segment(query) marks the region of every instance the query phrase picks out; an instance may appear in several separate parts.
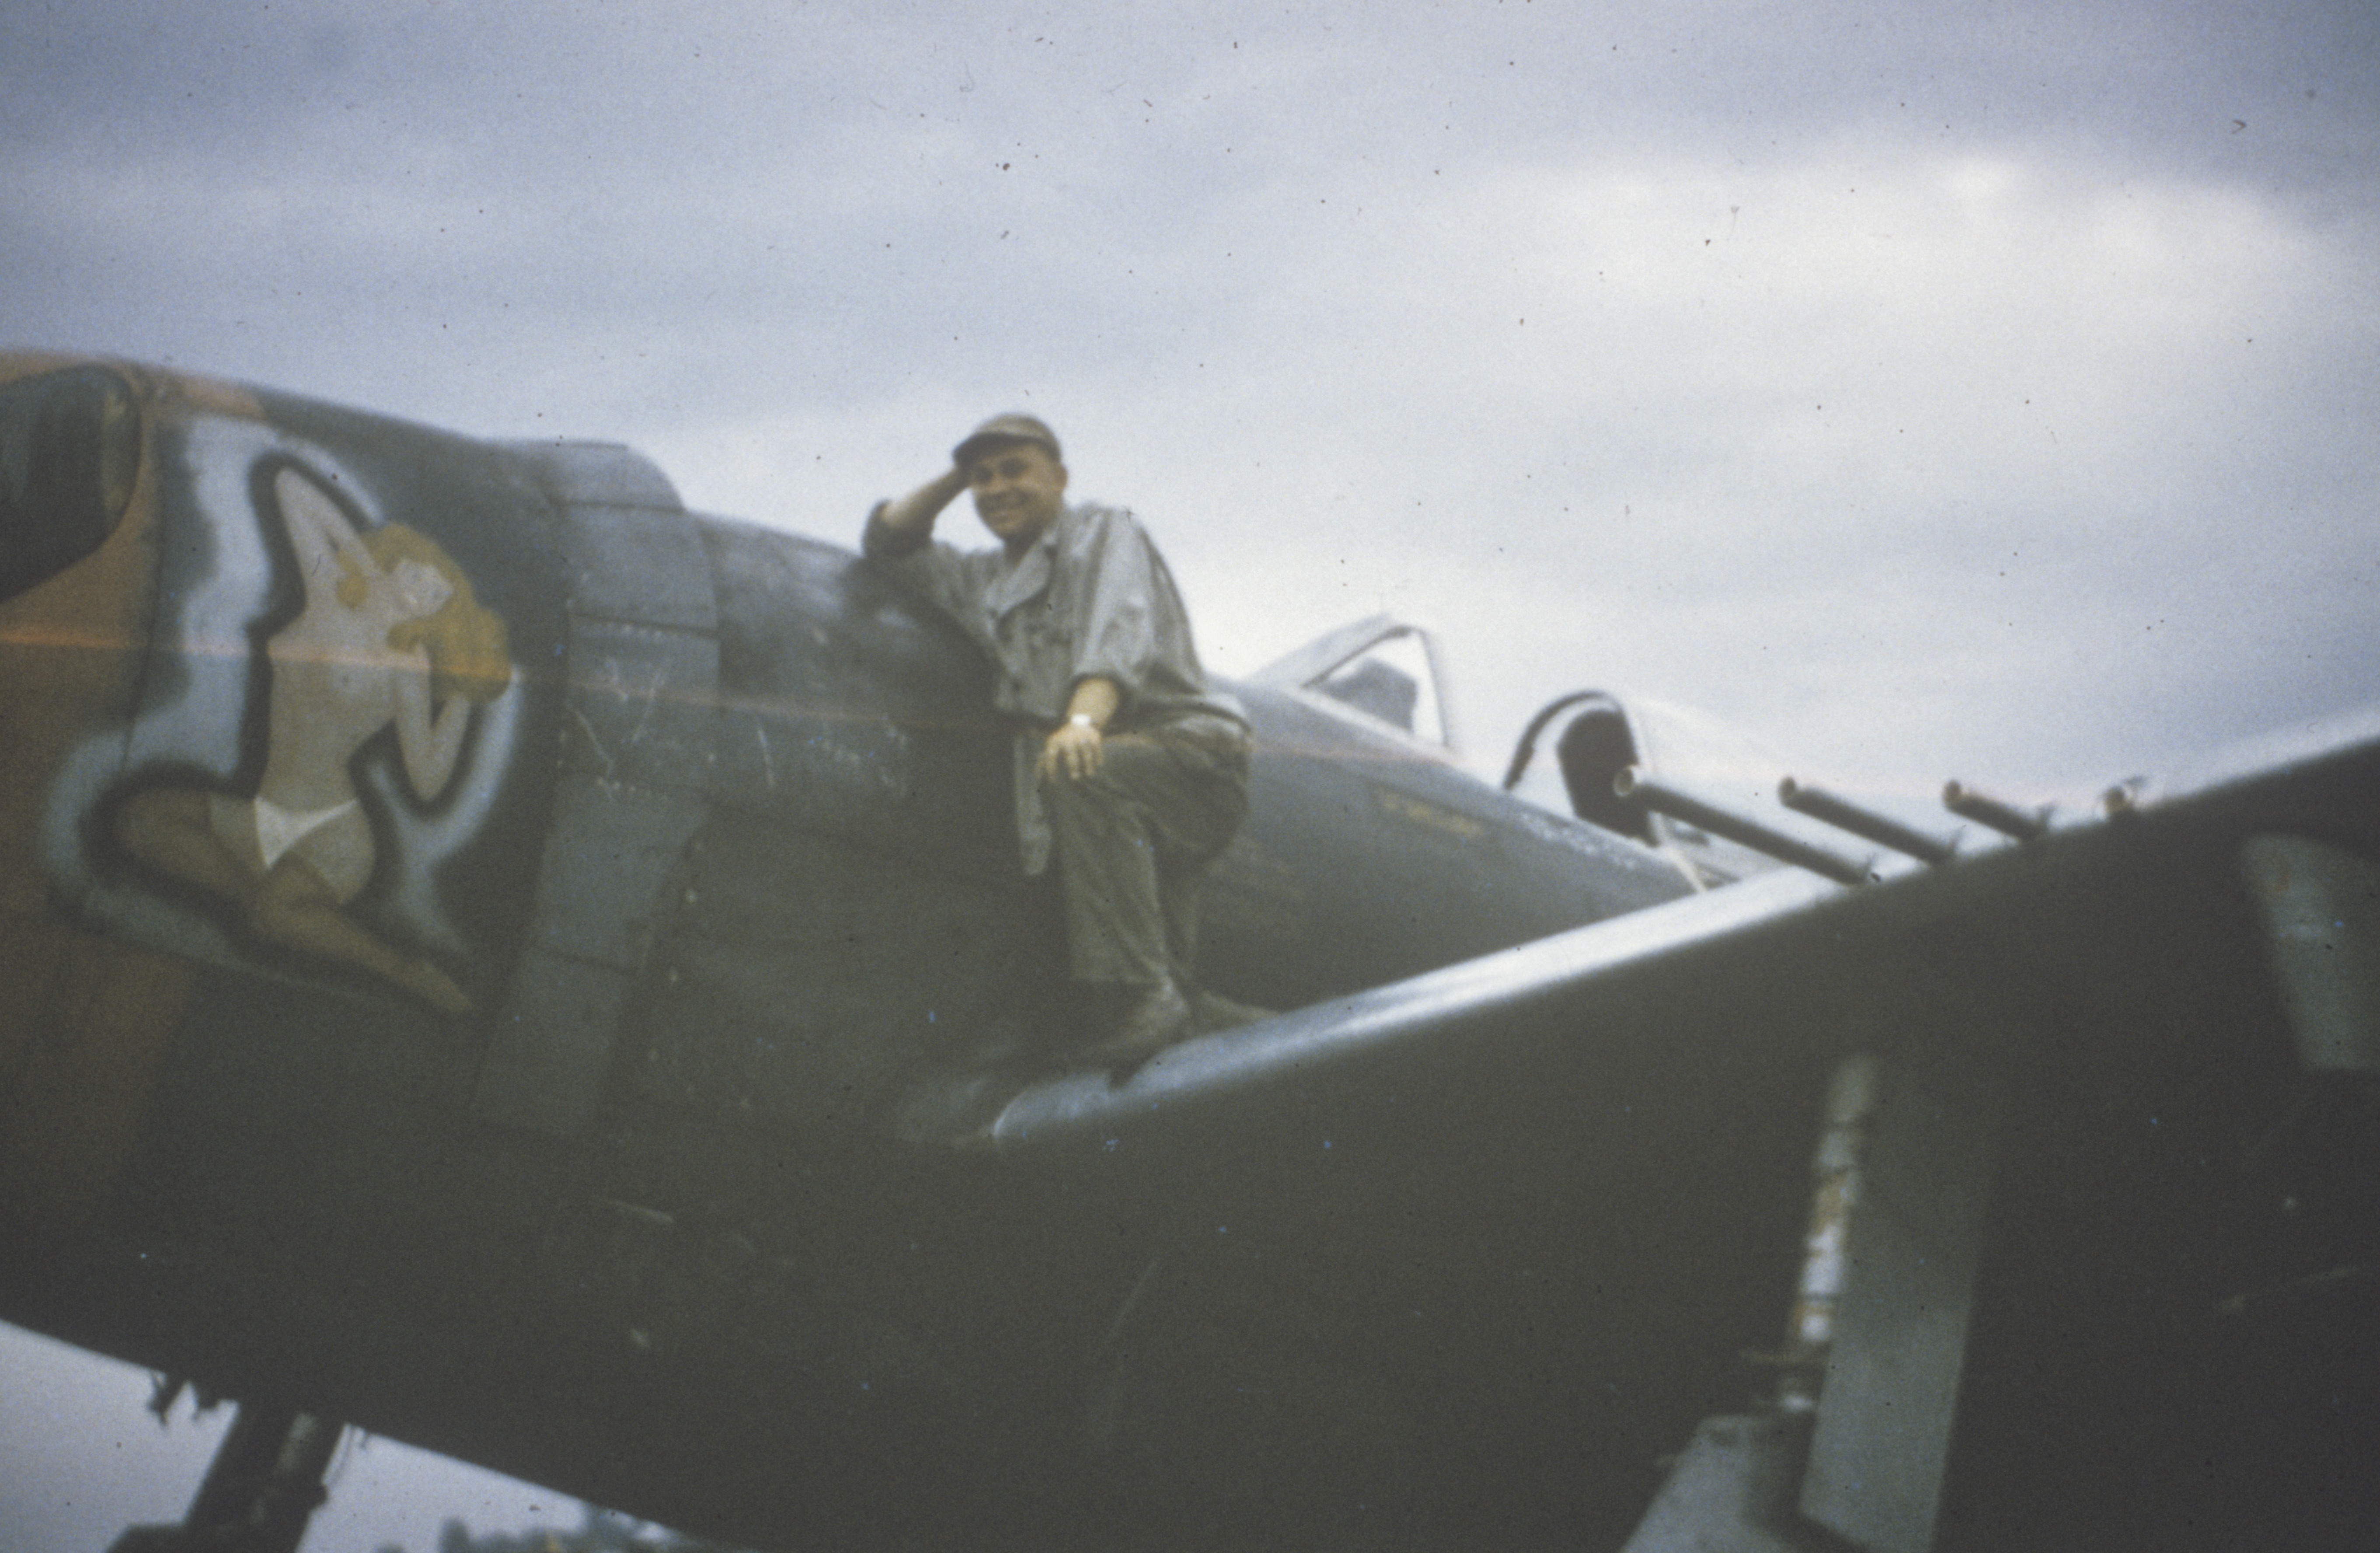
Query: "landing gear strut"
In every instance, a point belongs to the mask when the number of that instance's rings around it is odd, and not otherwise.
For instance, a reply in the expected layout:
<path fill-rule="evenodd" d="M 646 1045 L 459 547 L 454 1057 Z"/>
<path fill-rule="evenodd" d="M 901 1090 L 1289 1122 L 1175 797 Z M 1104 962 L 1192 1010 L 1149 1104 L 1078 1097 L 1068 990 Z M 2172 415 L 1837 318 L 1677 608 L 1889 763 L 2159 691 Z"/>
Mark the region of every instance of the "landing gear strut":
<path fill-rule="evenodd" d="M 1921 1553 L 1933 1546 L 1983 1235 L 1983 1208 L 1992 1175 L 2000 1085 L 1971 1044 L 1910 1041 L 1877 1059 L 1852 1056 L 1837 1068 L 1815 1159 L 1803 1267 L 1785 1352 L 1769 1359 L 1783 1370 L 1773 1401 L 1755 1413 L 1706 1419 L 1623 1553 Z"/>
<path fill-rule="evenodd" d="M 179 1526 L 151 1525 L 130 1527 L 112 1546 L 109 1553 L 297 1553 L 312 1513 L 328 1498 L 322 1481 L 346 1427 L 342 1424 L 283 1404 L 241 1403 L 186 1517 Z"/>
<path fill-rule="evenodd" d="M 1825 1123 L 1813 1163 L 1813 1203 L 1785 1352 L 1759 1358 L 1780 1371 L 1774 1402 L 1759 1413 L 1705 1420 L 1624 1553 L 1798 1553 L 1836 1545 L 1814 1536 L 1796 1513 L 1796 1502 L 1845 1280 L 1849 1228 L 1860 1196 L 1861 1171 L 1877 1099 L 1878 1066 L 1874 1058 L 1860 1054 L 1840 1063 L 1829 1089 Z"/>

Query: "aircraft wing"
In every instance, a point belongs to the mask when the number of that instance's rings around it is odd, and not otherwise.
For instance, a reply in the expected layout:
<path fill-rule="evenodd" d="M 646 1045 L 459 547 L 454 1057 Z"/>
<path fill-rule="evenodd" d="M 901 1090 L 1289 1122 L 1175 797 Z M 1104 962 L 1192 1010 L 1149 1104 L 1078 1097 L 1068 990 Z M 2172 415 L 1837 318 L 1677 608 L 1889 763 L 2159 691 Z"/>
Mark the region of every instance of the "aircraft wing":
<path fill-rule="evenodd" d="M 1335 1092 L 1405 1064 L 1506 1066 L 1515 1049 L 1548 1042 L 1543 1057 L 1587 1062 L 1641 1026 L 1682 1044 L 1715 1016 L 1730 1039 L 1775 1044 L 1788 1027 L 1823 1056 L 1992 1016 L 2005 1022 L 2047 989 L 2027 969 L 2111 988 L 2129 976 L 2157 977 L 2193 928 L 2237 929 L 2252 884 L 2241 849 L 2254 835 L 2299 835 L 2367 848 L 2380 826 L 2380 715 L 2312 734 L 2294 748 L 2266 745 L 2224 756 L 2199 771 L 2024 844 L 1852 889 L 1793 868 L 1614 918 L 1186 1043 L 1127 1076 L 1079 1072 L 1006 1095 L 989 1116 L 961 1118 L 922 1103 L 911 1115 L 912 1136 L 1039 1154 L 1225 1121 L 1234 1105 L 1271 1111 L 1294 1093 L 1327 1107 Z M 2248 948 L 2274 952 L 2252 927 Z M 2111 892 L 2130 911 L 2106 916 Z M 2130 989 L 2145 1005 L 2154 989 Z"/>
<path fill-rule="evenodd" d="M 2376 1356 L 2380 1040 L 2380 720 L 2367 718 L 2116 795 L 2095 815 L 1973 857 L 1851 889 L 1788 869 L 1182 1045 L 1130 1076 L 1081 1073 L 1013 1090 L 937 1095 L 911 1111 L 915 1133 L 1166 1207 L 1187 1226 L 1170 1252 L 1191 1304 L 1266 1303 L 1326 1311 L 1342 1390 L 1358 1367 L 1472 1416 L 1475 1430 L 1428 1431 L 1439 1450 L 1475 1449 L 1482 1491 L 1572 1457 L 1654 1464 L 1686 1443 L 1695 1417 L 1738 1412 L 1786 1368 L 1786 1394 L 1817 1413 L 1782 1424 L 1791 1464 L 1778 1523 L 1879 1548 L 2027 1546 L 2089 1528 L 2084 1546 L 2219 1546 L 2233 1536 L 2322 1547 L 2380 1523 L 2358 1456 L 2380 1433 L 2370 1376 L 2342 1389 L 2338 1365 Z M 1740 1457 L 1773 1408 L 1704 1430 L 1631 1547 L 1689 1547 L 1742 1510 Z M 1874 1062 L 1863 1190 L 1828 1174 L 1821 1122 L 1848 1061 Z M 1638 1513 L 1619 1496 L 1572 1511 L 1616 1541 Z"/>

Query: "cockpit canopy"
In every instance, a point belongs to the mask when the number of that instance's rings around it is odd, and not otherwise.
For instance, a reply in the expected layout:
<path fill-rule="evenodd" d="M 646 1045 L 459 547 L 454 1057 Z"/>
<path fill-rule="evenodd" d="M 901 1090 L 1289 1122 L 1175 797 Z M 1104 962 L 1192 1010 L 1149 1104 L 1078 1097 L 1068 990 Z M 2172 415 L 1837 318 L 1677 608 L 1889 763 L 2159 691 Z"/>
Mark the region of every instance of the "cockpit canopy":
<path fill-rule="evenodd" d="M 1688 709 L 1587 689 L 1555 698 L 1535 716 L 1518 739 L 1502 787 L 1529 801 L 1572 816 L 1669 855 L 1701 888 L 1781 867 L 1777 858 L 1621 795 L 1618 778 L 1631 769 L 1685 776 L 1742 807 L 1773 808 L 1777 778 L 1790 764 L 1739 732 Z M 1383 613 L 1344 626 L 1269 663 L 1245 683 L 1290 694 L 1360 726 L 1395 737 L 1428 757 L 1451 762 L 1458 758 L 1438 643 L 1425 629 Z M 1552 760 L 1532 768 L 1536 752 L 1548 740 Z"/>
<path fill-rule="evenodd" d="M 1455 743 L 1439 653 L 1434 637 L 1422 628 L 1381 613 L 1340 628 L 1265 666 L 1248 678 L 1250 684 L 1318 697 L 1337 710 L 1355 714 L 1365 722 L 1452 756 Z"/>

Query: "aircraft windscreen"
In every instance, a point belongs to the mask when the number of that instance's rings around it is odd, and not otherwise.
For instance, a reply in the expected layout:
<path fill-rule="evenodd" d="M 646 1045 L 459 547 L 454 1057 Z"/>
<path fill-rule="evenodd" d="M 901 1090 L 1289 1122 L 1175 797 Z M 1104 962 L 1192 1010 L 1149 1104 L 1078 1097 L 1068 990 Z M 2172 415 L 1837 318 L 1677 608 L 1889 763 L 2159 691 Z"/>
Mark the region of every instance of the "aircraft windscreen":
<path fill-rule="evenodd" d="M 1313 689 L 1389 725 L 1433 744 L 1447 745 L 1452 743 L 1437 691 L 1436 674 L 1426 643 L 1418 632 L 1407 629 L 1383 638 L 1312 684 Z"/>
<path fill-rule="evenodd" d="M 139 409 L 130 387 L 117 375 L 102 368 L 77 367 L 0 386 L 0 601 L 21 594 L 95 552 L 124 513 L 138 472 L 140 448 Z"/>

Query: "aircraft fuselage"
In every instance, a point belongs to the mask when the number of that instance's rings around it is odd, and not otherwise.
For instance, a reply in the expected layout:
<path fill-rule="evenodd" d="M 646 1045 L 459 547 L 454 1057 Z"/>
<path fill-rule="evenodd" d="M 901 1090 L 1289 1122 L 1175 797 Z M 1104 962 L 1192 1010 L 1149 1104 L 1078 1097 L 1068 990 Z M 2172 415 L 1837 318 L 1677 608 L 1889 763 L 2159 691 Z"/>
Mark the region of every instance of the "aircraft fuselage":
<path fill-rule="evenodd" d="M 987 664 L 960 631 L 839 546 L 686 513 L 659 472 L 621 448 L 486 443 L 303 401 L 103 364 L 11 358 L 0 370 L 12 463 L 9 595 L 0 604 L 0 1316 L 238 1396 L 271 1396 L 657 1516 L 759 1539 L 795 1529 L 894 1542 L 903 1524 L 990 1514 L 1016 1537 L 1135 1426 L 1085 1411 L 1083 1369 L 1126 1302 L 1146 1301 L 1174 1226 L 1113 1219 L 1097 1179 L 1050 1182 L 901 1138 L 905 1100 L 925 1084 L 994 1086 L 1062 1066 L 1075 1029 L 1049 884 L 1020 877 L 1009 819 L 1007 728 L 989 711 Z M 1639 846 L 1508 800 L 1424 747 L 1293 693 L 1242 687 L 1259 738 L 1250 820 L 1208 886 L 1202 972 L 1211 989 L 1258 1006 L 1296 1007 L 1682 894 L 1677 870 Z M 431 619 L 405 579 L 463 608 Z"/>

